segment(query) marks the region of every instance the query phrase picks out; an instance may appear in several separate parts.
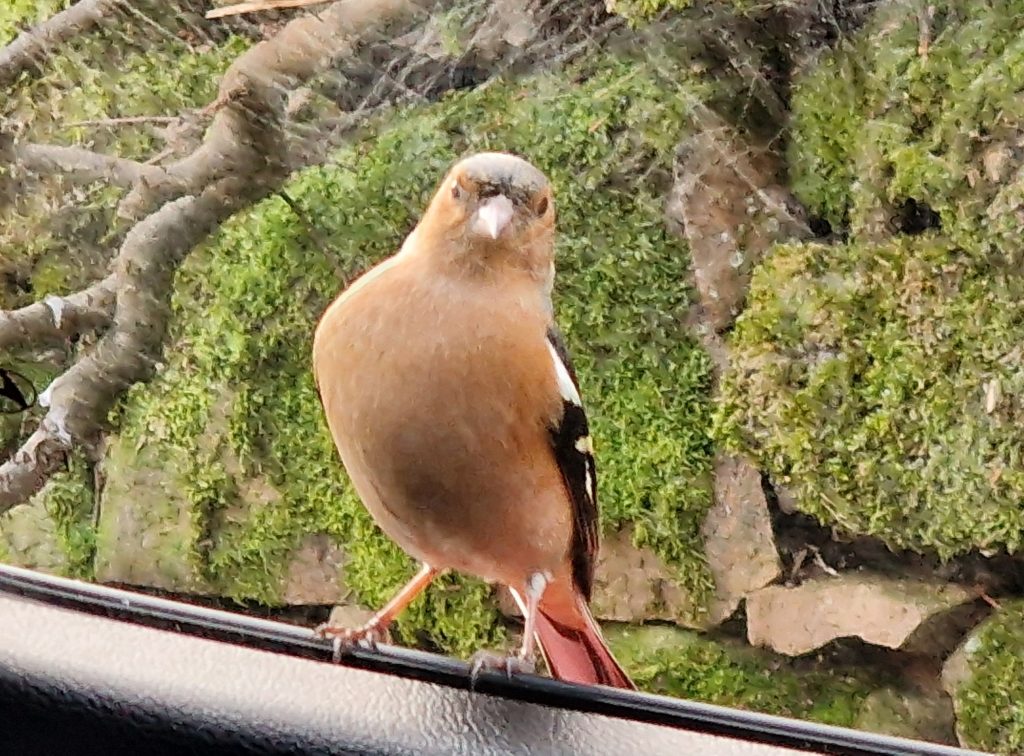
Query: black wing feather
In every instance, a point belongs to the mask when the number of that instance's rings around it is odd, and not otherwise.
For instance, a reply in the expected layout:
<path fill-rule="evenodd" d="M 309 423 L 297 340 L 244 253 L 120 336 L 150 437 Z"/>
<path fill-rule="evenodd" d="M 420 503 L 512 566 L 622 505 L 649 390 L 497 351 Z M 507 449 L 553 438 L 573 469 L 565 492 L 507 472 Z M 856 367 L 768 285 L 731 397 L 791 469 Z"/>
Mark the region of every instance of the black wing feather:
<path fill-rule="evenodd" d="M 589 426 L 585 411 L 581 405 L 569 400 L 564 400 L 562 417 L 556 426 L 549 429 L 551 444 L 572 504 L 574 520 L 570 551 L 574 582 L 581 593 L 589 602 L 592 592 L 594 571 L 599 543 L 599 531 L 595 460 L 589 449 Z M 565 367 L 578 393 L 579 387 L 575 371 L 563 337 L 556 325 L 550 325 L 547 338 Z M 580 449 L 580 439 L 588 439 L 584 449 Z"/>

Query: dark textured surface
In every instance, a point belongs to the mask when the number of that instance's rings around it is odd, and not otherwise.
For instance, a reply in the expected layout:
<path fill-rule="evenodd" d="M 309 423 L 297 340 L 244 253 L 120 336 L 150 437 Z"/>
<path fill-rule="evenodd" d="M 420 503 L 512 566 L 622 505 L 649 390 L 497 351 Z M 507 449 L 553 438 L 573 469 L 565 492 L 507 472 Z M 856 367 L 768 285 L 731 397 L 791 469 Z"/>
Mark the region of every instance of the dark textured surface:
<path fill-rule="evenodd" d="M 598 754 L 631 753 L 642 747 L 644 753 L 774 756 L 796 752 L 650 725 L 505 700 L 436 685 L 280 655 L 128 624 L 6 596 L 0 598 L 0 693 L 0 754 L 90 754 L 335 753 Z"/>

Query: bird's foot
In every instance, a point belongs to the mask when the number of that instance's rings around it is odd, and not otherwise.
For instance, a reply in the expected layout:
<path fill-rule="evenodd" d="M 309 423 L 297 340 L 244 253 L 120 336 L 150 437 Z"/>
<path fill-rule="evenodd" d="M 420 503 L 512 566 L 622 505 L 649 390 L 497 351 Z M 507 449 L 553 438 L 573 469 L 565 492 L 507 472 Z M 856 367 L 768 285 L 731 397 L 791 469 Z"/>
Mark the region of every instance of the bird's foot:
<path fill-rule="evenodd" d="M 324 623 L 314 630 L 315 637 L 332 639 L 334 648 L 333 661 L 338 662 L 344 651 L 359 646 L 375 651 L 379 643 L 389 643 L 391 639 L 386 626 L 372 620 L 361 627 L 351 628 Z"/>
<path fill-rule="evenodd" d="M 470 667 L 471 687 L 475 686 L 477 679 L 482 671 L 497 671 L 502 672 L 509 678 L 516 674 L 532 674 L 536 672 L 536 665 L 534 660 L 521 655 L 506 655 L 484 650 L 474 653 L 470 660 Z"/>

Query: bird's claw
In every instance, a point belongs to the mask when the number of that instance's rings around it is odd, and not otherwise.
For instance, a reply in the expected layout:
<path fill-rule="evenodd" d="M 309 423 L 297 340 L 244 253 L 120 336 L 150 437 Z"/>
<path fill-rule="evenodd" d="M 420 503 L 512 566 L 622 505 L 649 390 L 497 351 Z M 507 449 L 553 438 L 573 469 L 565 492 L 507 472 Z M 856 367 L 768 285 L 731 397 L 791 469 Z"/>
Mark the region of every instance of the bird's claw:
<path fill-rule="evenodd" d="M 503 672 L 509 678 L 517 674 L 532 674 L 536 672 L 536 665 L 534 660 L 521 655 L 506 655 L 483 650 L 477 652 L 471 657 L 470 666 L 471 687 L 474 687 L 481 672 L 486 671 L 494 671 Z"/>
<path fill-rule="evenodd" d="M 345 651 L 357 646 L 376 651 L 378 644 L 389 641 L 389 635 L 386 628 L 376 623 L 371 622 L 357 628 L 350 628 L 330 625 L 328 622 L 319 626 L 314 630 L 314 635 L 319 638 L 330 638 L 333 642 L 333 661 L 338 662 Z"/>

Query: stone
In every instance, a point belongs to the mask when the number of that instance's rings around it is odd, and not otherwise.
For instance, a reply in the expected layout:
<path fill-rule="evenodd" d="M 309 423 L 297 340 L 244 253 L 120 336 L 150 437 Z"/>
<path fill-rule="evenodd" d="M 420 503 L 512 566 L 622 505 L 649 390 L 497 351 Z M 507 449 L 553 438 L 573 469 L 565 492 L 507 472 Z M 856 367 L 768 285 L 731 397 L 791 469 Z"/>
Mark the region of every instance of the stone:
<path fill-rule="evenodd" d="M 865 698 L 854 724 L 855 729 L 871 732 L 950 745 L 957 745 L 952 701 L 942 693 L 929 695 L 919 691 L 884 688 L 872 692 Z"/>
<path fill-rule="evenodd" d="M 772 489 L 775 494 L 777 503 L 780 511 L 785 514 L 791 514 L 796 513 L 799 509 L 796 498 L 788 488 L 778 483 L 772 482 Z"/>
<path fill-rule="evenodd" d="M 779 158 L 767 149 L 747 144 L 724 122 L 708 125 L 682 143 L 677 152 L 675 183 L 668 196 L 665 213 L 668 227 L 685 238 L 690 249 L 695 281 L 706 322 L 715 332 L 727 328 L 741 309 L 749 286 L 752 269 L 774 243 L 794 238 L 807 238 L 812 235 L 798 203 L 778 182 L 782 167 Z"/>
<path fill-rule="evenodd" d="M 762 488 L 760 472 L 746 458 L 722 454 L 716 459 L 714 467 L 714 503 L 702 526 L 707 560 L 716 585 L 716 599 L 711 606 L 708 621 L 716 626 L 733 614 L 742 599 L 751 592 L 772 583 L 781 574 L 781 564 L 775 544 L 767 501 Z"/>
<path fill-rule="evenodd" d="M 174 445 L 162 443 L 162 427 L 151 425 L 147 441 L 111 437 L 100 467 L 106 482 L 102 489 L 97 534 L 96 577 L 99 581 L 204 595 L 233 595 L 235 572 L 212 576 L 204 563 L 220 549 L 228 549 L 237 530 L 257 512 L 280 503 L 281 494 L 264 476 L 248 474 L 224 440 L 228 433 L 228 419 L 233 395 L 224 389 L 217 394 L 203 433 L 197 438 L 197 454 L 217 459 L 232 482 L 233 496 L 208 517 L 198 517 L 187 495 L 188 485 L 181 472 L 190 468 L 184 452 Z M 268 566 L 267 599 L 275 604 L 323 606 L 343 602 L 349 592 L 342 579 L 344 551 L 326 535 L 311 533 L 302 538 L 283 563 Z M 200 532 L 207 526 L 213 532 Z"/>
<path fill-rule="evenodd" d="M 257 510 L 278 503 L 282 495 L 263 477 L 246 475 L 237 460 L 225 449 L 220 449 L 225 471 L 234 479 L 236 496 L 216 514 L 216 533 L 200 533 L 181 471 L 189 468 L 183 454 L 173 446 L 154 442 L 131 444 L 117 437 L 110 440 L 101 467 L 106 482 L 101 493 L 95 565 L 97 581 L 204 595 L 231 594 L 230 580 L 211 580 L 203 568 L 203 550 L 214 547 Z M 342 579 L 344 551 L 324 534 L 309 534 L 299 542 L 282 568 L 274 602 L 289 605 L 329 605 L 343 602 L 349 592 Z M 208 434 L 199 439 L 202 445 L 215 445 L 220 413 L 215 412 Z"/>
<path fill-rule="evenodd" d="M 971 678 L 970 658 L 981 647 L 975 633 L 971 633 L 949 658 L 945 662 L 941 676 L 943 687 L 950 696 L 954 696 L 959 688 Z"/>
<path fill-rule="evenodd" d="M 651 620 L 670 621 L 686 625 L 692 625 L 695 608 L 689 595 L 678 585 L 669 566 L 650 548 L 634 545 L 632 528 L 628 526 L 614 533 L 606 534 L 602 539 L 595 576 L 595 581 L 591 608 L 596 618 L 607 621 L 636 622 Z"/>
<path fill-rule="evenodd" d="M 234 480 L 236 496 L 216 513 L 216 533 L 201 533 L 189 500 L 183 492 L 188 489 L 179 471 L 188 469 L 187 461 L 176 447 L 156 441 L 132 443 L 117 437 L 110 439 L 102 464 L 102 472 L 106 482 L 101 493 L 95 565 L 97 581 L 203 595 L 231 595 L 232 586 L 228 580 L 210 578 L 203 566 L 204 549 L 215 548 L 256 511 L 280 502 L 281 494 L 263 477 L 246 475 L 237 459 L 227 449 L 216 446 L 224 431 L 224 401 L 217 402 L 206 434 L 199 439 L 202 451 L 218 448 L 225 470 Z M 325 534 L 307 534 L 292 551 L 277 577 L 270 578 L 275 603 L 287 605 L 329 605 L 343 603 L 350 592 L 343 580 L 344 551 Z"/>
<path fill-rule="evenodd" d="M 352 629 L 357 629 L 365 625 L 375 614 L 373 610 L 354 604 L 343 604 L 333 607 L 326 624 L 335 627 L 342 627 Z M 389 645 L 393 643 L 393 637 L 386 628 L 378 640 L 382 644 Z"/>
<path fill-rule="evenodd" d="M 200 537 L 191 515 L 191 507 L 183 492 L 185 488 L 181 470 L 187 469 L 187 460 L 170 446 L 157 443 L 133 445 L 118 436 L 110 439 L 100 470 L 106 482 L 101 493 L 95 560 L 95 576 L 98 581 L 148 587 L 180 593 L 211 593 L 203 576 L 195 545 Z"/>
<path fill-rule="evenodd" d="M 353 604 L 341 604 L 332 608 L 328 621 L 329 624 L 355 628 L 365 624 L 372 618 L 375 612 L 371 609 Z"/>
<path fill-rule="evenodd" d="M 778 652 L 792 656 L 808 653 L 837 638 L 856 637 L 869 643 L 893 649 L 915 646 L 914 651 L 922 651 L 913 643 L 919 630 L 924 632 L 932 620 L 973 600 L 974 596 L 964 588 L 953 584 L 894 579 L 880 574 L 858 572 L 811 580 L 795 587 L 769 586 L 753 592 L 747 598 L 746 605 L 748 641 L 753 645 L 769 647 Z"/>
<path fill-rule="evenodd" d="M 197 437 L 195 454 L 218 461 L 231 482 L 232 495 L 212 512 L 197 513 L 187 494 L 189 487 L 184 471 L 191 469 L 186 453 L 174 444 L 162 443 L 166 431 L 158 422 L 150 423 L 145 440 L 110 437 L 100 466 L 105 483 L 100 498 L 95 566 L 97 580 L 187 594 L 234 596 L 241 581 L 249 578 L 231 569 L 215 571 L 208 567 L 231 548 L 238 531 L 258 513 L 281 503 L 281 494 L 266 477 L 248 472 L 225 441 L 229 433 L 229 418 L 235 394 L 222 388 L 216 392 L 202 433 Z M 275 605 L 320 606 L 344 603 L 350 591 L 343 581 L 344 551 L 325 534 L 308 533 L 255 577 L 265 579 L 262 600 Z"/>
<path fill-rule="evenodd" d="M 326 535 L 314 534 L 305 537 L 290 559 L 282 593 L 283 602 L 288 605 L 316 605 L 335 604 L 343 602 L 349 593 L 341 579 L 341 571 L 345 557 L 344 551 Z"/>
<path fill-rule="evenodd" d="M 28 503 L 14 507 L 0 517 L 0 552 L 5 563 L 53 574 L 64 575 L 67 567 L 67 557 L 59 541 L 56 523 L 40 501 L 42 491 Z"/>

